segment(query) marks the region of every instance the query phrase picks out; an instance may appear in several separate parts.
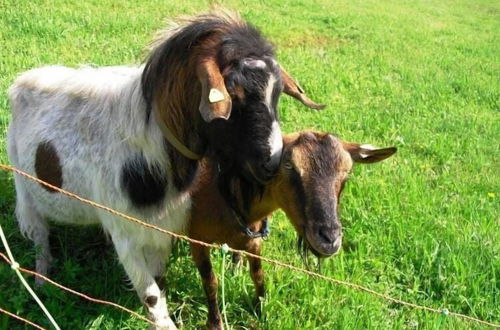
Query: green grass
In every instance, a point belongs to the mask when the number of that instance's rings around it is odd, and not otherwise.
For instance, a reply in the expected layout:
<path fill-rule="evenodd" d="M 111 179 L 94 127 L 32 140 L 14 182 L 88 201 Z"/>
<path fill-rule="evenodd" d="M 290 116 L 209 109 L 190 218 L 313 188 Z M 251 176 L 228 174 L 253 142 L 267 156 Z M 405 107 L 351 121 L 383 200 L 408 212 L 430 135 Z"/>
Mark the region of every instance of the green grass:
<path fill-rule="evenodd" d="M 346 246 L 339 255 L 324 262 L 323 274 L 360 284 L 401 299 L 437 308 L 445 308 L 487 320 L 500 323 L 499 263 L 499 150 L 500 4 L 496 0 L 390 1 L 366 0 L 266 1 L 224 1 L 264 31 L 277 46 L 279 60 L 301 83 L 311 97 L 329 105 L 324 112 L 309 111 L 284 95 L 279 106 L 285 132 L 310 128 L 337 133 L 347 140 L 381 145 L 398 145 L 397 156 L 379 165 L 356 167 L 341 204 Z M 143 59 L 143 48 L 167 17 L 204 10 L 210 4 L 200 1 L 39 1 L 0 1 L 0 162 L 6 163 L 5 134 L 10 117 L 6 90 L 20 71 L 47 64 L 77 65 L 82 64 L 111 65 L 137 63 Z M 397 329 L 481 328 L 473 323 L 405 308 L 362 293 L 265 264 L 268 293 L 261 318 L 256 316 L 249 307 L 254 288 L 245 270 L 225 273 L 227 317 L 233 328 Z M 124 273 L 110 245 L 106 245 L 99 229 L 56 227 L 51 238 L 56 261 L 52 278 L 95 297 L 112 300 L 142 313 L 136 293 L 129 291 Z M 48 286 L 40 290 L 41 297 L 64 329 L 139 329 L 147 325 L 113 308 L 92 304 Z M 206 315 L 204 294 L 185 244 L 177 250 L 167 271 L 169 307 L 177 322 L 189 330 L 204 326 Z M 34 268 L 34 250 L 31 243 L 21 237 L 14 220 L 14 189 L 11 174 L 0 173 L 0 218 L 19 263 L 29 268 Z M 48 322 L 25 292 L 11 270 L 0 263 L 0 306 L 48 327 Z M 273 217 L 271 238 L 265 244 L 264 255 L 301 266 L 295 247 L 295 233 L 281 212 Z M 0 314 L 0 329 L 19 329 L 25 326 Z M 222 258 L 214 252 L 214 263 L 219 274 Z"/>

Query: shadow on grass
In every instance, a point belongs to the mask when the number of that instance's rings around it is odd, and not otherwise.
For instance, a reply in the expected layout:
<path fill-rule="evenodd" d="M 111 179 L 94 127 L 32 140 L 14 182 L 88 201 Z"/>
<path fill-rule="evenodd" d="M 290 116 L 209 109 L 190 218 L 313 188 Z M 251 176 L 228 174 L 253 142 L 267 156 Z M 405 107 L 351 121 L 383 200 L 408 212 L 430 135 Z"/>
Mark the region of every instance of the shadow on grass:
<path fill-rule="evenodd" d="M 99 226 L 70 226 L 51 223 L 50 244 L 54 258 L 49 275 L 51 279 L 63 285 L 92 297 L 117 303 L 141 314 L 146 315 L 138 298 L 117 258 L 113 245 Z M 48 283 L 35 290 L 39 296 L 62 328 L 89 329 L 143 328 L 148 327 L 144 322 L 113 307 L 96 304 L 61 290 Z M 197 271 L 191 259 L 189 246 L 184 242 L 178 242 L 173 250 L 166 272 L 167 283 L 167 297 L 170 313 L 177 324 L 187 323 L 199 327 L 203 327 L 207 317 L 206 300 Z M 0 220 L 15 258 L 23 267 L 34 270 L 36 252 L 32 242 L 21 235 L 15 220 L 15 193 L 13 175 L 0 170 Z M 0 262 L 0 307 L 24 317 L 44 327 L 51 328 L 46 317 L 21 285 L 17 278 L 6 263 Z M 248 277 L 244 282 L 249 282 L 248 270 L 244 269 L 240 276 L 228 273 L 226 277 L 226 300 L 229 305 L 233 305 L 229 317 L 233 326 L 241 320 L 241 327 L 258 321 L 251 306 L 251 300 L 253 296 L 253 286 L 244 289 L 240 284 L 241 276 Z M 25 325 L 4 315 L 0 315 L 0 329 L 25 329 Z M 214 251 L 213 260 L 216 271 L 220 273 L 220 256 Z M 25 275 L 30 285 L 34 285 L 34 277 Z M 5 254 L 3 246 L 0 251 Z"/>

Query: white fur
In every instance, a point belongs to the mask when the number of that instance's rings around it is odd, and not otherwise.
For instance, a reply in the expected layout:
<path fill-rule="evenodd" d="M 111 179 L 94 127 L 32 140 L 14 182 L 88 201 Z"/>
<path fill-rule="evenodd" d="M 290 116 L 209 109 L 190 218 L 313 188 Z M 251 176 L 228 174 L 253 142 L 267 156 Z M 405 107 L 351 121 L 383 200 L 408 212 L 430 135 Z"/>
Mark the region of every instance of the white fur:
<path fill-rule="evenodd" d="M 280 156 L 283 148 L 283 139 L 282 134 L 279 123 L 275 120 L 272 125 L 272 131 L 268 141 L 271 151 L 271 158 L 275 157 Z"/>
<path fill-rule="evenodd" d="M 272 94 L 276 81 L 277 81 L 273 74 L 271 74 L 269 78 L 268 83 L 265 90 L 265 96 L 266 104 L 268 107 L 269 111 L 273 111 L 274 110 L 272 107 Z"/>
<path fill-rule="evenodd" d="M 267 65 L 263 60 L 257 59 L 245 59 L 247 60 L 243 60 L 243 64 L 251 68 L 256 69 L 254 68 L 264 69 L 268 66 Z"/>
<path fill-rule="evenodd" d="M 272 124 L 272 130 L 270 135 L 268 139 L 268 143 L 270 147 L 271 153 L 271 159 L 281 158 L 281 155 L 283 147 L 283 142 L 282 133 L 278 121 L 274 121 Z M 272 94 L 275 84 L 277 81 L 274 75 L 272 73 L 269 78 L 268 83 L 265 90 L 265 101 L 268 108 L 271 113 L 273 111 L 272 102 Z"/>
<path fill-rule="evenodd" d="M 168 185 L 166 195 L 160 207 L 138 208 L 134 206 L 121 186 L 121 168 L 126 160 L 135 153 L 141 151 L 147 161 L 159 163 L 167 175 L 168 182 L 172 182 L 170 161 L 166 155 L 161 131 L 154 121 L 146 124 L 144 103 L 140 86 L 141 67 L 117 67 L 73 69 L 59 66 L 52 66 L 28 71 L 19 77 L 10 90 L 13 117 L 8 134 L 8 152 L 12 164 L 24 171 L 34 174 L 35 153 L 39 142 L 51 140 L 62 163 L 63 184 L 62 188 L 172 231 L 183 232 L 187 219 L 191 201 L 188 193 L 179 193 L 173 185 Z M 48 242 L 49 227 L 46 218 L 62 223 L 83 224 L 99 223 L 111 237 L 119 257 L 142 302 L 150 295 L 158 296 L 158 303 L 152 308 L 148 308 L 151 318 L 168 328 L 174 327 L 168 313 L 165 299 L 153 277 L 164 273 L 165 259 L 171 248 L 173 238 L 86 205 L 57 193 L 49 192 L 36 183 L 16 175 L 15 180 L 17 199 L 16 213 L 21 231 L 41 249 L 37 261 L 37 270 L 46 273 L 51 258 Z"/>

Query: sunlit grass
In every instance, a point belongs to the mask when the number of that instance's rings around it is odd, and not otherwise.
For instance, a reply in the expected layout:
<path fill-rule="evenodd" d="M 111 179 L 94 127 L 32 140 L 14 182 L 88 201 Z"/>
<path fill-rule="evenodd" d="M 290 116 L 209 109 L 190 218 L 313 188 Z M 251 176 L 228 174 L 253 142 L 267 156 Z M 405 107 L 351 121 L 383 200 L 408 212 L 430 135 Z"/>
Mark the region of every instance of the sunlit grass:
<path fill-rule="evenodd" d="M 282 2 L 272 1 L 228 1 L 223 4 L 241 12 L 244 17 L 263 30 L 278 48 L 278 59 L 300 82 L 312 98 L 329 106 L 324 112 L 311 112 L 285 96 L 280 101 L 282 125 L 286 132 L 309 128 L 336 133 L 348 140 L 385 146 L 396 145 L 400 149 L 395 157 L 377 165 L 356 168 L 343 196 L 342 207 L 345 249 L 337 256 L 324 262 L 323 274 L 361 284 L 402 299 L 438 308 L 444 308 L 500 323 L 498 275 L 499 271 L 499 147 L 500 135 L 499 102 L 500 6 L 497 1 L 482 0 L 474 1 L 331 1 L 327 0 Z M 83 64 L 110 65 L 139 63 L 144 57 L 143 48 L 168 17 L 205 10 L 210 4 L 202 1 L 39 1 L 27 2 L 5 0 L 0 3 L 0 162 L 8 162 L 5 150 L 5 133 L 10 117 L 6 92 L 16 75 L 28 69 L 47 64 L 79 65 Z M 399 328 L 471 328 L 472 324 L 451 318 L 403 308 L 368 295 L 265 264 L 268 293 L 262 317 L 257 317 L 251 309 L 252 283 L 245 270 L 232 273 L 227 268 L 225 280 L 227 317 L 233 327 L 277 329 L 304 328 L 332 329 Z M 52 276 L 55 280 L 94 296 L 115 301 L 137 311 L 142 311 L 134 292 L 128 291 L 124 273 L 111 246 L 106 244 L 99 229 L 55 227 L 51 245 L 57 258 Z M 146 328 L 144 323 L 111 308 L 89 303 L 50 287 L 41 289 L 41 296 L 63 328 L 88 329 Z M 181 245 L 167 271 L 169 307 L 177 322 L 190 329 L 202 327 L 207 316 L 204 295 L 186 246 Z M 11 176 L 0 172 L 0 217 L 19 262 L 29 268 L 34 268 L 34 250 L 30 242 L 21 237 L 14 221 L 14 190 Z M 24 291 L 8 267 L 0 264 L 0 306 L 48 327 L 47 321 Z M 273 217 L 271 238 L 265 244 L 264 255 L 301 265 L 295 249 L 295 234 L 282 213 Z M 0 315 L 0 329 L 23 328 L 17 322 Z M 214 252 L 214 264 L 220 274 L 221 257 Z"/>

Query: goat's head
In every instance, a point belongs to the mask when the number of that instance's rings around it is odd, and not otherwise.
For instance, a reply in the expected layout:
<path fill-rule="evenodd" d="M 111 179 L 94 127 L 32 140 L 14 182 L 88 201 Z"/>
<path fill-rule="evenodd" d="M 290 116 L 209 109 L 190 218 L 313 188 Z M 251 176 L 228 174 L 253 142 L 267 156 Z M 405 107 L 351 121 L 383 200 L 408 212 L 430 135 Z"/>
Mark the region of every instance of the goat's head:
<path fill-rule="evenodd" d="M 300 88 L 275 60 L 273 47 L 261 35 L 259 31 L 233 14 L 221 13 L 200 16 L 188 21 L 186 25 L 177 28 L 153 50 L 146 65 L 143 77 L 143 88 L 146 98 L 159 112 L 159 118 L 171 126 L 183 126 L 187 132 L 176 132 L 182 140 L 190 140 L 190 147 L 215 157 L 225 177 L 241 177 L 252 183 L 262 184 L 270 179 L 278 170 L 283 145 L 277 111 L 278 99 L 282 91 L 297 99 L 308 107 L 318 109 L 323 108 L 307 98 Z M 190 114 L 179 114 L 181 110 Z M 170 117 L 184 118 L 174 120 Z"/>
<path fill-rule="evenodd" d="M 373 163 L 386 159 L 395 153 L 397 149 L 394 147 L 378 149 L 371 146 L 345 142 L 329 134 L 321 133 L 304 132 L 285 136 L 285 145 L 282 163 L 276 181 L 274 195 L 279 205 L 285 212 L 293 224 L 300 238 L 313 253 L 320 257 L 326 257 L 338 252 L 342 242 L 342 228 L 338 213 L 340 197 L 353 163 Z"/>
<path fill-rule="evenodd" d="M 280 163 L 283 143 L 278 114 L 278 101 L 282 91 L 297 99 L 310 108 L 319 109 L 324 108 L 308 99 L 300 88 L 275 59 L 272 46 L 264 40 L 256 29 L 249 25 L 236 26 L 223 37 L 218 53 L 214 55 L 212 64 L 205 61 L 201 76 L 202 91 L 200 109 L 202 116 L 208 124 L 208 138 L 213 149 L 222 161 L 222 166 L 228 170 L 240 173 L 248 180 L 254 180 L 262 184 L 269 180 L 277 171 Z M 211 101 L 211 94 L 220 96 L 220 100 Z"/>

